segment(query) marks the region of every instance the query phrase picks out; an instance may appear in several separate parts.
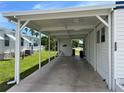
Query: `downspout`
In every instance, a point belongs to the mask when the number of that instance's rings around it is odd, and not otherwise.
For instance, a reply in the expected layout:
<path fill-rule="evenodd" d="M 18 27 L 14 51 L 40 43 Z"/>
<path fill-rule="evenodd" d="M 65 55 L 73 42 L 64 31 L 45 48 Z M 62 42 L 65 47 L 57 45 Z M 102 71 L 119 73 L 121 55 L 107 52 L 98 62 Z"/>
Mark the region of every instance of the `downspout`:
<path fill-rule="evenodd" d="M 41 34 L 40 32 L 39 41 L 39 70 L 41 67 Z"/>
<path fill-rule="evenodd" d="M 48 45 L 49 55 L 48 62 L 50 62 L 50 34 L 48 37 Z"/>

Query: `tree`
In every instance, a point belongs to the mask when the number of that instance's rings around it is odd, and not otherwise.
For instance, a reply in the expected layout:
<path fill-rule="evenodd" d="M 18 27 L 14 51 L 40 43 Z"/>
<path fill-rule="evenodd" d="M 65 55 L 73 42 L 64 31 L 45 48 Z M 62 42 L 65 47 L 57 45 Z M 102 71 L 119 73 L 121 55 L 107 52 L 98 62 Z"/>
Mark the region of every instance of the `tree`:
<path fill-rule="evenodd" d="M 79 43 L 79 40 L 75 39 L 72 41 L 72 47 L 74 48 L 78 47 Z"/>
<path fill-rule="evenodd" d="M 37 32 L 35 32 L 36 37 L 38 37 L 39 33 Z"/>
<path fill-rule="evenodd" d="M 48 50 L 48 37 L 47 36 L 43 36 L 41 39 L 41 43 L 44 47 L 45 45 L 45 49 Z M 55 46 L 56 42 L 51 36 L 50 41 L 50 50 L 55 50 Z"/>
<path fill-rule="evenodd" d="M 44 36 L 41 38 L 41 43 L 44 47 L 45 46 L 48 44 L 48 37 Z"/>
<path fill-rule="evenodd" d="M 35 35 L 35 31 L 32 29 L 30 29 L 31 34 L 34 35 Z"/>
<path fill-rule="evenodd" d="M 27 33 L 28 32 L 28 28 L 27 27 L 24 29 L 26 32 Z"/>

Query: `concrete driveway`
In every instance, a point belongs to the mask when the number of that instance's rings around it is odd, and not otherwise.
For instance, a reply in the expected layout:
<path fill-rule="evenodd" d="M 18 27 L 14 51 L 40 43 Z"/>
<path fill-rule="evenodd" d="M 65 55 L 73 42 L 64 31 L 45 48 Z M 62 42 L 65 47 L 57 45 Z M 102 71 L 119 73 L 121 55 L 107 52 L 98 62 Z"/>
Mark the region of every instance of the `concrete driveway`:
<path fill-rule="evenodd" d="M 93 69 L 85 60 L 81 59 L 78 57 L 57 57 L 57 58 L 53 60 L 49 63 L 29 76 L 23 80 L 21 81 L 19 85 L 15 85 L 15 86 L 8 90 L 8 92 L 79 92 L 77 91 L 86 92 L 104 92 L 109 91 L 105 83 L 105 82 L 102 81 L 102 79 Z"/>

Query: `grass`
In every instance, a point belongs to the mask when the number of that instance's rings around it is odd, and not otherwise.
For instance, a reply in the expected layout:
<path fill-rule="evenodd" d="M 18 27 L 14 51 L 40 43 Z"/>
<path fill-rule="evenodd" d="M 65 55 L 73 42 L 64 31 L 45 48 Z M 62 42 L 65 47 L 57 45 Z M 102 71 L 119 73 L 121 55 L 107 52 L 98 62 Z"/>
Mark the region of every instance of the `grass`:
<path fill-rule="evenodd" d="M 0 91 L 5 91 L 12 86 L 14 85 L 8 85 L 6 84 L 8 81 L 13 79 L 14 75 L 14 59 L 10 59 L 12 60 L 0 61 Z M 38 57 L 38 52 L 36 52 L 30 56 L 28 56 L 23 59 L 21 59 L 20 63 L 20 67 L 21 79 L 22 79 L 29 75 L 38 69 L 38 59 L 39 55 Z M 44 50 L 43 50 L 41 54 L 42 64 L 42 66 L 46 64 L 48 62 L 47 58 L 48 60 L 48 56 L 49 52 Z M 50 54 L 51 57 L 55 56 L 56 53 L 53 51 L 51 51 Z"/>
<path fill-rule="evenodd" d="M 78 56 L 80 55 L 80 51 L 83 49 L 79 47 L 78 48 L 74 48 L 75 50 L 75 55 L 79 55 Z"/>

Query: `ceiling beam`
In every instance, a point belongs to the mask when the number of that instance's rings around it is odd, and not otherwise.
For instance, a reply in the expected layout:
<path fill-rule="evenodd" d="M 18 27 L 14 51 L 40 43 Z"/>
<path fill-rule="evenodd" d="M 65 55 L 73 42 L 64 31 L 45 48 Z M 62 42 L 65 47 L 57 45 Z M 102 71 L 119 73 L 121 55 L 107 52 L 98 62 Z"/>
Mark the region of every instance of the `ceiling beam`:
<path fill-rule="evenodd" d="M 72 35 L 71 37 L 67 35 L 62 35 L 64 36 L 55 36 L 55 38 L 69 38 L 74 39 L 85 38 L 86 35 Z"/>
<path fill-rule="evenodd" d="M 80 34 L 84 35 L 82 34 L 88 34 L 90 32 L 88 31 L 67 31 L 69 32 L 64 31 L 62 32 L 55 33 L 51 33 L 49 34 L 53 36 L 62 35 L 82 35 Z"/>
<path fill-rule="evenodd" d="M 52 32 L 56 31 L 69 30 L 75 30 L 88 29 L 93 29 L 95 25 L 85 25 L 87 26 L 80 25 L 76 25 L 78 26 L 75 25 L 73 26 L 69 26 L 63 27 L 65 26 L 55 27 L 42 27 L 40 31 L 44 31 L 42 32 L 49 31 L 54 31 Z"/>

